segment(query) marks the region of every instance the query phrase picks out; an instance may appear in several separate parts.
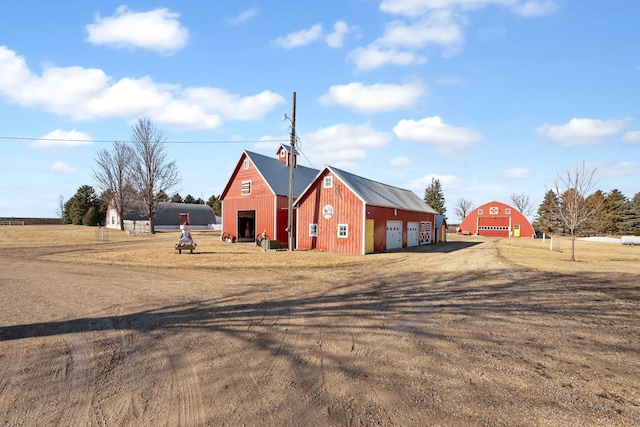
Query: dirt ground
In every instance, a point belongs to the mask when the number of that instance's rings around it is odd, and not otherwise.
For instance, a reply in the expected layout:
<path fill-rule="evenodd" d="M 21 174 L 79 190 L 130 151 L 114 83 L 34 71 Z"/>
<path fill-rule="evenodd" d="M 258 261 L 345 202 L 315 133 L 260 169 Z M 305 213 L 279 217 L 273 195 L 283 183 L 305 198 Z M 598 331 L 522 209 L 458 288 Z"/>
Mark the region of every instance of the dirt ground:
<path fill-rule="evenodd" d="M 0 249 L 0 424 L 10 426 L 450 426 L 640 426 L 640 275 L 633 273 L 553 273 L 527 270 L 508 261 L 498 253 L 498 240 L 457 240 L 404 253 L 371 255 L 303 268 L 293 258 L 297 253 L 263 251 L 252 245 L 223 246 L 212 243 L 201 254 L 172 254 L 172 264 L 136 265 L 135 259 L 121 262 L 102 255 L 112 253 L 127 258 L 128 242 L 110 242 L 93 245 Z M 237 262 L 224 263 L 215 253 L 223 250 Z M 207 264 L 181 266 L 187 260 L 209 260 Z M 253 267 L 270 257 L 273 267 Z M 140 242 L 136 248 L 155 244 Z"/>

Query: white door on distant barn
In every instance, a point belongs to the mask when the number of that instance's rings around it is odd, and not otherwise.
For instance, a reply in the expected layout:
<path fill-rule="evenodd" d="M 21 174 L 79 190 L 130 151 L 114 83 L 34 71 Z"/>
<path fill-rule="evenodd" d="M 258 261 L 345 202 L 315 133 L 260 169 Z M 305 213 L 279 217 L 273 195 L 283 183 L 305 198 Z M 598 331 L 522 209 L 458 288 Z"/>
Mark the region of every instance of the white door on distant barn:
<path fill-rule="evenodd" d="M 419 222 L 407 222 L 407 246 L 410 247 L 419 246 Z"/>
<path fill-rule="evenodd" d="M 402 248 L 402 221 L 396 220 L 387 220 L 386 247 L 387 250 L 391 249 Z"/>
<path fill-rule="evenodd" d="M 432 239 L 432 223 L 430 222 L 420 222 L 420 244 L 422 245 L 426 244 L 430 244 Z"/>

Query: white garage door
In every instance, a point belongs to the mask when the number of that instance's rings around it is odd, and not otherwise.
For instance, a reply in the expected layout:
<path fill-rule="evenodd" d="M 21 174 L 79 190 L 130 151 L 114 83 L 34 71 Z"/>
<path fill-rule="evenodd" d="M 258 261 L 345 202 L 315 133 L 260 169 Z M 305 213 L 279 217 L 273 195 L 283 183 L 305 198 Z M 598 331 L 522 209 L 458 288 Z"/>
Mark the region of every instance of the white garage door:
<path fill-rule="evenodd" d="M 386 249 L 389 250 L 389 249 L 402 248 L 402 221 L 392 220 L 387 221 L 386 245 Z"/>
<path fill-rule="evenodd" d="M 419 223 L 417 222 L 408 222 L 407 227 L 407 246 L 409 247 L 418 246 L 419 244 Z"/>

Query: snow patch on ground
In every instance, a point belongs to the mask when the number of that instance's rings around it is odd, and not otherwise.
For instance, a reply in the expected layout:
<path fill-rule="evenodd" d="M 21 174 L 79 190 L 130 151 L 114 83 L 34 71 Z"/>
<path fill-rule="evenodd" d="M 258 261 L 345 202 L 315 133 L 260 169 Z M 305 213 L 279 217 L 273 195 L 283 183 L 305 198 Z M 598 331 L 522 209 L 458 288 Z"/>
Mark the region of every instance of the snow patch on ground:
<path fill-rule="evenodd" d="M 579 240 L 586 241 L 598 242 L 609 243 L 621 243 L 621 242 L 620 238 L 604 237 L 594 237 L 596 236 L 592 237 L 579 238 Z"/>

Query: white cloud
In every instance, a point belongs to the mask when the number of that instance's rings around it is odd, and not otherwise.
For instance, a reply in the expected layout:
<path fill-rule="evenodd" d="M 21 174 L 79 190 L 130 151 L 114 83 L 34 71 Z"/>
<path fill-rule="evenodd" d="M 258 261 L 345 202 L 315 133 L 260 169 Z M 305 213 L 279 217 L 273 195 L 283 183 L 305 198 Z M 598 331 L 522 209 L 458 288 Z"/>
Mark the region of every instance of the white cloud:
<path fill-rule="evenodd" d="M 503 178 L 511 180 L 525 180 L 533 177 L 533 173 L 529 169 L 523 168 L 511 168 L 504 171 L 502 175 Z"/>
<path fill-rule="evenodd" d="M 564 125 L 553 125 L 546 123 L 540 126 L 536 129 L 538 134 L 545 138 L 552 140 L 566 146 L 592 145 L 600 143 L 607 137 L 618 133 L 624 129 L 630 122 L 631 118 L 626 118 L 614 120 L 605 120 L 582 118 L 574 118 Z"/>
<path fill-rule="evenodd" d="M 431 44 L 443 46 L 453 50 L 465 40 L 462 31 L 460 23 L 455 21 L 451 12 L 447 11 L 438 11 L 429 14 L 424 18 L 410 24 L 400 21 L 394 21 L 388 24 L 382 37 L 376 42 L 385 46 L 397 46 L 415 48 L 419 48 Z"/>
<path fill-rule="evenodd" d="M 598 165 L 597 170 L 600 175 L 604 177 L 614 177 L 625 176 L 640 175 L 640 163 L 624 162 L 611 162 Z"/>
<path fill-rule="evenodd" d="M 362 70 L 367 70 L 388 64 L 408 65 L 414 63 L 406 60 L 402 62 L 393 62 L 380 57 L 376 62 L 373 54 L 377 52 L 402 52 L 407 55 L 407 50 L 418 50 L 430 45 L 443 47 L 443 56 L 450 57 L 459 53 L 464 42 L 464 29 L 471 11 L 491 6 L 505 7 L 524 17 L 544 16 L 555 12 L 557 8 L 554 0 L 383 0 L 380 5 L 380 11 L 399 16 L 402 20 L 393 21 L 387 25 L 384 35 L 363 51 L 353 51 L 351 59 Z M 504 28 L 500 26 L 480 32 L 481 37 L 497 37 L 504 35 Z M 414 57 L 420 57 L 416 51 Z"/>
<path fill-rule="evenodd" d="M 372 44 L 366 47 L 357 48 L 349 53 L 348 59 L 355 64 L 357 69 L 361 71 L 366 71 L 378 68 L 382 66 L 390 64 L 395 65 L 404 65 L 421 64 L 426 63 L 426 58 L 418 53 L 409 51 L 404 51 L 386 48 Z"/>
<path fill-rule="evenodd" d="M 102 70 L 77 67 L 49 67 L 39 76 L 30 71 L 24 59 L 4 46 L 0 46 L 0 96 L 17 105 L 38 108 L 80 121 L 118 117 L 130 119 L 140 116 L 146 116 L 159 123 L 183 129 L 212 129 L 219 126 L 223 119 L 234 120 L 260 120 L 275 107 L 286 102 L 282 96 L 269 91 L 250 96 L 242 96 L 229 93 L 221 89 L 210 87 L 183 88 L 178 85 L 157 83 L 149 77 L 135 78 L 126 77 L 114 82 Z"/>
<path fill-rule="evenodd" d="M 387 84 L 376 84 L 367 86 L 359 82 L 355 82 L 344 85 L 332 86 L 327 94 L 322 95 L 319 101 L 320 104 L 328 106 L 334 105 L 338 105 L 354 109 L 361 112 L 370 113 L 375 113 L 412 107 L 420 97 L 424 95 L 426 90 L 422 84 L 416 83 L 412 83 L 403 85 Z"/>
<path fill-rule="evenodd" d="M 228 18 L 228 22 L 233 25 L 239 25 L 247 21 L 257 15 L 259 9 L 255 8 L 251 8 L 246 10 L 235 16 Z"/>
<path fill-rule="evenodd" d="M 483 139 L 482 135 L 471 128 L 457 127 L 447 124 L 438 116 L 433 116 L 422 119 L 418 121 L 412 120 L 402 120 L 395 126 L 393 130 L 397 137 L 401 139 L 420 143 L 438 145 L 437 153 L 444 156 L 454 156 L 464 154 L 464 150 L 474 143 Z"/>
<path fill-rule="evenodd" d="M 189 35 L 188 30 L 180 24 L 178 19 L 180 15 L 165 8 L 160 8 L 145 12 L 133 12 L 126 6 L 119 6 L 113 16 L 103 18 L 96 14 L 93 24 L 85 26 L 88 33 L 87 41 L 95 45 L 106 45 L 118 48 L 141 48 L 155 51 L 165 54 L 170 54 L 184 47 L 188 41 Z"/>
<path fill-rule="evenodd" d="M 557 6 L 554 1 L 548 0 L 543 0 L 539 1 L 526 1 L 523 3 L 515 5 L 513 9 L 516 13 L 524 17 L 534 17 L 543 16 L 555 13 L 557 10 Z"/>
<path fill-rule="evenodd" d="M 184 92 L 184 99 L 205 108 L 209 111 L 215 112 L 226 119 L 246 121 L 261 119 L 270 111 L 280 104 L 286 103 L 285 99 L 280 95 L 270 91 L 264 91 L 256 95 L 250 96 L 242 96 L 230 93 L 222 89 L 207 87 L 188 88 Z"/>
<path fill-rule="evenodd" d="M 93 142 L 92 138 L 87 134 L 73 129 L 70 131 L 66 131 L 58 129 L 42 136 L 39 140 L 34 141 L 31 146 L 39 148 L 68 148 L 91 145 Z"/>
<path fill-rule="evenodd" d="M 61 161 L 58 161 L 51 166 L 50 171 L 54 173 L 61 174 L 72 174 L 77 172 L 77 169 L 74 168 Z"/>
<path fill-rule="evenodd" d="M 274 40 L 273 43 L 281 47 L 288 49 L 295 48 L 309 44 L 319 39 L 323 36 L 322 24 L 314 24 L 312 27 L 288 34 L 287 36 L 280 37 Z"/>
<path fill-rule="evenodd" d="M 390 166 L 395 168 L 408 166 L 412 164 L 412 160 L 405 156 L 401 156 L 393 159 L 392 158 L 390 162 L 389 163 Z"/>
<path fill-rule="evenodd" d="M 514 7 L 518 6 L 523 7 L 521 3 L 536 3 L 527 7 L 534 9 L 536 7 L 542 8 L 551 6 L 544 6 L 544 3 L 552 3 L 554 2 L 545 0 L 537 1 L 529 1 L 523 2 L 519 0 L 383 0 L 380 6 L 380 10 L 387 13 L 412 17 L 418 16 L 433 10 L 451 9 L 470 10 L 477 9 L 493 5 L 497 6 Z M 538 3 L 542 3 L 542 5 L 535 5 Z"/>
<path fill-rule="evenodd" d="M 321 164 L 326 164 L 341 168 L 350 169 L 357 168 L 357 160 L 362 159 L 366 156 L 367 150 L 380 148 L 388 144 L 392 137 L 389 133 L 376 130 L 368 124 L 355 125 L 339 124 L 300 135 L 302 146 L 307 156 L 312 160 L 317 168 Z"/>
<path fill-rule="evenodd" d="M 349 33 L 350 29 L 348 25 L 343 21 L 339 21 L 334 24 L 334 32 L 327 35 L 325 39 L 328 45 L 333 48 L 339 48 L 343 46 L 343 41 L 346 35 Z"/>
<path fill-rule="evenodd" d="M 640 144 L 640 131 L 632 131 L 624 134 L 622 141 L 625 144 Z"/>
<path fill-rule="evenodd" d="M 462 187 L 463 183 L 462 179 L 453 175 L 441 175 L 429 174 L 422 177 L 417 178 L 409 181 L 408 188 L 414 191 L 418 194 L 423 194 L 425 189 L 432 183 L 432 179 L 438 179 L 442 187 L 443 191 L 456 189 Z"/>

